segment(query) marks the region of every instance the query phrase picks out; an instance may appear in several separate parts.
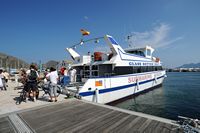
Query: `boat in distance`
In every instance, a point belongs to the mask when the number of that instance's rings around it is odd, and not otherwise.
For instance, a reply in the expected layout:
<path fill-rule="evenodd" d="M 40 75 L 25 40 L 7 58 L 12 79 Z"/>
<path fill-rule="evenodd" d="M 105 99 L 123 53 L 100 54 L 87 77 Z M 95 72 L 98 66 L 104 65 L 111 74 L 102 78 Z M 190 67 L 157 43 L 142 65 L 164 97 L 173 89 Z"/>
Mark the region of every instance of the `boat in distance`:
<path fill-rule="evenodd" d="M 162 69 L 162 64 L 160 59 L 152 56 L 154 50 L 151 46 L 146 46 L 142 48 L 133 48 L 123 49 L 112 36 L 108 35 L 104 35 L 106 36 L 87 40 L 81 40 L 81 42 L 66 49 L 74 60 L 74 64 L 71 65 L 71 69 L 76 69 L 76 74 L 75 78 L 70 85 L 66 87 L 67 91 L 71 94 L 73 94 L 84 100 L 95 102 L 104 104 L 113 102 L 120 99 L 142 92 L 162 84 L 164 79 L 166 76 L 166 71 Z M 75 47 L 89 41 L 97 41 L 100 39 L 104 40 L 108 45 L 111 51 L 106 53 L 100 52 L 94 52 L 94 54 L 89 54 L 80 56 L 75 50 Z"/>

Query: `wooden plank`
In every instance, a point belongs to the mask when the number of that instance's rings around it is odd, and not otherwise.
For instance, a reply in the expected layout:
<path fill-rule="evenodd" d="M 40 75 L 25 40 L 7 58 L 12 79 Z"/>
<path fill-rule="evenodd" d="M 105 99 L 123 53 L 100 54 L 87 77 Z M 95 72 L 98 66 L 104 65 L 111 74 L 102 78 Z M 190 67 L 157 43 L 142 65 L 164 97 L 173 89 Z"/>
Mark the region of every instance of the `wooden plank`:
<path fill-rule="evenodd" d="M 138 122 L 133 125 L 132 126 L 129 131 L 130 132 L 139 132 L 139 129 L 142 125 L 147 119 L 142 117 L 139 117 L 141 118 L 137 121 Z"/>
<path fill-rule="evenodd" d="M 115 118 L 119 116 L 120 115 L 122 114 L 116 111 L 114 111 L 114 112 L 105 117 L 99 118 L 101 119 L 96 120 L 96 122 L 92 123 L 92 124 L 87 126 L 87 127 L 80 128 L 80 129 L 73 132 L 81 132 L 83 133 L 86 132 L 91 132 L 98 131 L 95 129 L 99 129 L 98 128 L 103 126 L 107 124 Z"/>
<path fill-rule="evenodd" d="M 148 133 L 152 133 L 156 130 L 155 129 L 159 123 L 159 121 L 152 120 L 150 124 L 148 126 L 144 131 L 144 132 Z"/>
<path fill-rule="evenodd" d="M 183 130 L 181 129 L 177 126 L 172 125 L 171 129 L 173 129 L 169 132 L 172 133 L 183 133 Z"/>
<path fill-rule="evenodd" d="M 0 119 L 0 133 L 15 133 L 16 132 L 10 121 L 8 117 L 3 117 L 1 118 Z"/>
<path fill-rule="evenodd" d="M 54 109 L 54 114 L 53 112 L 49 113 L 47 112 L 42 112 L 47 114 L 42 117 L 38 118 L 38 119 L 33 116 L 34 117 L 27 117 L 29 118 L 24 117 L 23 119 L 27 119 L 25 120 L 36 130 L 40 129 L 41 128 L 47 129 L 53 126 L 58 126 L 58 123 L 61 123 L 63 121 L 69 120 L 68 121 L 72 120 L 78 116 L 80 115 L 78 114 L 88 113 L 89 111 L 92 107 L 91 105 L 87 105 L 87 106 L 84 104 L 82 104 L 76 108 L 70 107 L 72 108 L 66 108 L 58 110 Z M 31 111 L 30 114 L 31 116 Z"/>
<path fill-rule="evenodd" d="M 109 115 L 113 113 L 115 111 L 110 111 L 106 110 L 103 112 L 102 110 L 102 112 L 97 115 L 99 116 L 94 115 L 96 116 L 90 117 L 90 118 L 83 121 L 77 123 L 69 127 L 62 130 L 64 132 L 74 132 L 81 129 L 82 128 L 86 127 L 94 123 L 98 120 L 103 118 L 104 116 L 104 118 Z"/>
<path fill-rule="evenodd" d="M 114 122 L 115 117 L 116 118 L 119 118 L 119 116 L 123 115 L 118 113 L 119 112 L 113 112 L 113 113 L 104 117 L 101 117 L 101 118 L 97 120 L 93 123 L 89 125 L 86 126 L 88 127 L 83 127 L 83 128 L 76 131 L 74 132 L 84 132 L 82 133 L 87 132 L 87 133 L 90 132 L 103 132 L 99 130 L 101 129 L 99 128 L 101 128 L 105 129 L 106 127 L 107 126 L 108 126 L 110 122 Z M 108 118 L 110 119 L 107 119 Z"/>
<path fill-rule="evenodd" d="M 96 132 L 102 132 L 106 133 L 111 132 L 120 132 L 124 133 L 133 132 L 150 132 L 154 133 L 167 132 L 173 132 L 171 129 L 175 126 L 154 120 L 149 119 L 149 117 L 145 118 L 140 116 L 135 116 L 138 114 L 133 114 L 116 109 L 103 106 L 99 106 L 94 104 L 92 104 L 78 100 L 75 100 L 70 102 L 60 103 L 53 105 L 40 108 L 32 109 L 30 111 L 19 113 L 20 118 L 22 118 L 34 131 L 38 133 L 61 132 L 82 132 L 80 133 L 89 132 L 93 133 Z"/>
<path fill-rule="evenodd" d="M 74 108 L 74 106 L 79 106 L 77 107 L 81 108 L 85 106 L 85 104 L 79 104 L 73 105 L 73 104 L 68 106 L 68 104 L 65 104 L 63 103 L 59 105 L 63 106 L 61 107 L 57 105 L 54 106 L 54 105 L 42 108 L 36 110 L 26 111 L 28 112 L 23 112 L 18 114 L 22 119 L 26 118 L 26 120 L 32 119 L 33 120 L 37 120 L 44 117 L 48 117 L 49 115 L 60 114 L 60 112 L 67 111 L 65 110 L 70 110 Z"/>
<path fill-rule="evenodd" d="M 9 115 L 9 118 L 12 123 L 12 124 L 15 128 L 17 131 L 18 132 L 19 132 L 22 133 L 20 132 L 25 133 L 33 133 L 32 129 L 31 129 L 24 123 L 25 122 L 21 120 L 18 116 L 19 115 L 14 114 L 10 114 L 12 115 Z"/>
<path fill-rule="evenodd" d="M 62 109 L 72 108 L 74 106 L 79 106 L 85 104 L 85 103 L 78 101 L 80 100 L 74 100 L 76 101 L 64 102 L 66 103 L 57 104 L 49 106 L 39 108 L 39 109 L 37 108 L 33 110 L 25 112 L 19 114 L 19 116 L 23 118 L 23 117 L 30 118 L 28 117 L 33 117 L 33 115 L 35 119 L 37 119 L 46 115 L 53 113 L 55 113 L 55 111 L 64 110 Z M 31 111 L 31 116 L 30 114 Z"/>
<path fill-rule="evenodd" d="M 147 119 L 141 126 L 139 129 L 140 132 L 144 132 L 147 127 L 149 126 L 152 121 L 151 119 Z"/>
<path fill-rule="evenodd" d="M 105 110 L 104 108 L 100 109 L 97 110 L 96 108 L 92 108 L 88 110 L 87 110 L 82 113 L 68 115 L 68 117 L 67 117 L 61 121 L 57 121 L 56 124 L 57 122 L 56 128 L 52 129 L 52 132 L 65 132 L 67 130 L 68 133 L 68 130 L 72 129 L 78 126 L 81 122 L 83 123 L 89 119 L 90 118 L 95 120 L 98 116 L 102 114 L 112 112 L 109 110 Z M 42 129 L 37 130 L 42 133 L 43 132 L 47 129 L 44 128 Z M 51 125 L 54 126 L 56 125 Z"/>
<path fill-rule="evenodd" d="M 129 118 L 130 118 L 130 115 L 129 115 L 127 116 L 126 116 L 121 119 L 120 119 L 116 122 L 110 126 L 102 130 L 102 132 L 107 133 L 113 132 L 114 129 L 123 123 Z"/>
<path fill-rule="evenodd" d="M 165 123 L 159 122 L 154 131 L 156 133 L 162 133 L 163 129 L 164 130 L 163 126 L 164 128 Z"/>
<path fill-rule="evenodd" d="M 138 117 L 133 115 L 129 115 L 128 119 L 127 119 L 122 123 L 116 127 L 112 129 L 112 132 L 124 132 L 125 129 L 126 131 L 126 129 L 131 127 L 128 125 L 133 122 L 131 121 L 135 121 L 133 120 L 140 117 Z M 133 124 L 131 124 L 131 125 L 132 125 Z"/>
<path fill-rule="evenodd" d="M 138 117 L 138 116 L 134 119 L 128 124 L 127 125 L 124 129 L 123 127 L 123 131 L 127 133 L 128 132 L 132 131 L 132 129 L 131 129 L 133 125 L 136 125 L 138 121 L 139 121 L 141 117 Z"/>
<path fill-rule="evenodd" d="M 163 126 L 163 132 L 166 133 L 170 133 L 170 132 L 172 129 L 172 125 L 166 124 Z"/>
<path fill-rule="evenodd" d="M 178 126 L 170 125 L 171 124 L 166 124 L 165 123 L 163 132 L 168 133 L 180 133 L 178 132 L 182 133 L 184 131 L 180 130 L 179 130 Z"/>
<path fill-rule="evenodd" d="M 104 132 L 108 132 L 115 128 L 116 126 L 120 124 L 126 119 L 130 116 L 129 115 L 125 113 L 122 113 L 120 114 L 111 120 L 106 124 L 103 123 L 103 125 L 97 128 L 96 127 L 94 131 L 99 131 L 100 133 L 100 131 Z"/>

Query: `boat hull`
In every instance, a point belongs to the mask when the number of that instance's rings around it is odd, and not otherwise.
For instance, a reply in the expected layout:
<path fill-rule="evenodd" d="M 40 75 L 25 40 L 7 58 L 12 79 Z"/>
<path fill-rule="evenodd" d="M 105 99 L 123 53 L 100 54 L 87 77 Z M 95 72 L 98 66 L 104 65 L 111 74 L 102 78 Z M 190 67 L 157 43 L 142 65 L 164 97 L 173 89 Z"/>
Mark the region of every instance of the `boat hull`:
<path fill-rule="evenodd" d="M 89 101 L 105 104 L 108 103 L 133 95 L 146 91 L 149 89 L 162 84 L 166 74 L 165 70 L 160 70 L 162 71 L 157 71 L 141 73 L 133 74 L 118 76 L 95 78 L 88 79 L 86 83 L 84 85 L 79 91 L 79 95 L 80 95 L 82 99 Z"/>

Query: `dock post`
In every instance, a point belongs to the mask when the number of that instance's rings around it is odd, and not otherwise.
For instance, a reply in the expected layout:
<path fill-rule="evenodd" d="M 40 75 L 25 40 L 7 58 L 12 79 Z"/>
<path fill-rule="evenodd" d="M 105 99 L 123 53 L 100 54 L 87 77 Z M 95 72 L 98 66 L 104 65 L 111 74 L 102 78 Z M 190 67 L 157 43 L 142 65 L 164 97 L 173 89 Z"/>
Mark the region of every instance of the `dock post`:
<path fill-rule="evenodd" d="M 136 80 L 137 86 L 137 90 L 139 90 L 139 82 L 137 78 Z"/>
<path fill-rule="evenodd" d="M 155 83 L 157 83 L 157 76 L 155 74 L 154 77 Z"/>
<path fill-rule="evenodd" d="M 96 103 L 98 103 L 99 93 L 99 91 L 97 87 L 95 91 L 96 99 Z"/>

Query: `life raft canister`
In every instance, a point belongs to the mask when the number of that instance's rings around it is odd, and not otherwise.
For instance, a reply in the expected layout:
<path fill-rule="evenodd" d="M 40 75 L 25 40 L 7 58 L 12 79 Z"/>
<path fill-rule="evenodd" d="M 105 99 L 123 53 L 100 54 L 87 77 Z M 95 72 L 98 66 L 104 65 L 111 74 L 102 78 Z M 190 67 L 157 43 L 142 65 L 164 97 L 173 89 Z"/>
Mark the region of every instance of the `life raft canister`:
<path fill-rule="evenodd" d="M 102 61 L 102 54 L 104 53 L 100 52 L 94 52 L 94 61 Z"/>

